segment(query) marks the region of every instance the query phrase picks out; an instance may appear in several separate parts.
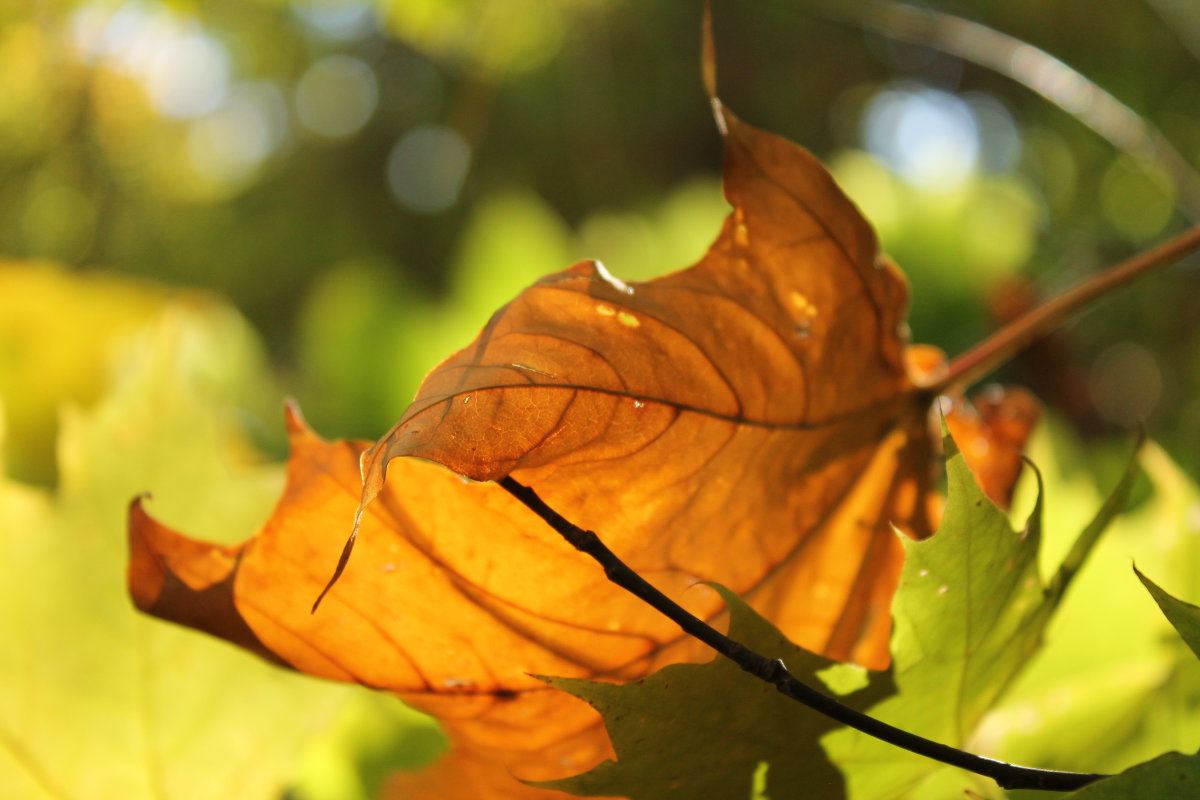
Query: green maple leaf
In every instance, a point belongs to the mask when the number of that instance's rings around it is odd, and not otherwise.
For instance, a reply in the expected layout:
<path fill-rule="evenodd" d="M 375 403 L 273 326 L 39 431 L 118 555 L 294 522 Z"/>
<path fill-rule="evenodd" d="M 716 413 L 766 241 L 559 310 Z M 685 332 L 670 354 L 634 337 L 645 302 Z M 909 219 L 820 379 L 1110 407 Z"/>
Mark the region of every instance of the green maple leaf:
<path fill-rule="evenodd" d="M 221 305 L 171 305 L 130 357 L 117 365 L 117 387 L 92 410 L 67 409 L 59 440 L 60 484 L 56 493 L 0 477 L 0 623 L 0 790 L 5 800 L 120 798 L 124 800 L 252 800 L 278 797 L 295 770 L 303 744 L 330 721 L 351 690 L 281 671 L 226 645 L 136 614 L 125 593 L 125 510 L 130 497 L 153 486 L 155 513 L 221 538 L 256 525 L 283 481 L 279 467 L 261 465 L 214 400 L 261 374 L 253 338 L 238 317 Z"/>
<path fill-rule="evenodd" d="M 946 438 L 948 493 L 945 515 L 936 535 L 922 542 L 906 541 L 906 561 L 893 606 L 895 624 L 892 647 L 897 694 L 869 710 L 870 715 L 927 738 L 956 747 L 964 747 L 980 722 L 1041 644 L 1043 633 L 1071 580 L 1106 527 L 1125 504 L 1136 473 L 1132 461 L 1113 493 L 1078 538 L 1051 581 L 1043 583 L 1037 567 L 1041 536 L 1042 492 L 1039 474 L 1039 497 L 1023 529 L 1013 530 L 1006 516 L 983 495 L 950 437 Z M 847 728 L 825 738 L 831 756 L 847 774 L 851 797 L 861 800 L 905 797 L 945 767 Z M 989 787 L 991 782 L 962 772 L 961 787 Z M 934 778 L 940 787 L 957 779 L 943 775 Z"/>
<path fill-rule="evenodd" d="M 622 796 L 637 800 L 709 797 L 733 798 L 750 796 L 757 780 L 771 797 L 802 796 L 811 800 L 842 798 L 844 779 L 820 749 L 819 736 L 837 727 L 837 723 L 779 695 L 774 687 L 747 673 L 727 659 L 719 657 L 705 664 L 672 664 L 644 679 L 620 686 L 581 679 L 547 678 L 547 682 L 586 700 L 601 712 L 618 756 L 581 775 L 538 785 L 586 796 Z M 782 659 L 794 675 L 816 685 L 823 680 L 847 688 L 867 673 L 822 658 L 794 645 L 731 592 L 716 586 L 730 609 L 730 636 L 761 654 Z M 868 686 L 850 691 L 842 701 L 861 709 L 892 690 L 886 675 L 875 674 Z"/>
<path fill-rule="evenodd" d="M 1167 753 L 1152 760 L 1135 766 L 1118 775 L 1095 783 L 1063 797 L 1084 800 L 1137 800 L 1143 798 L 1147 800 L 1193 800 L 1200 795 L 1200 755 L 1184 755 L 1177 753 Z"/>
<path fill-rule="evenodd" d="M 1049 768 L 1091 772 L 1117 772 L 1171 750 L 1191 751 L 1200 739 L 1200 662 L 1176 635 L 1163 613 L 1130 571 L 1130 558 L 1188 598 L 1200 596 L 1194 514 L 1200 496 L 1193 482 L 1151 441 L 1140 451 L 1139 464 L 1145 478 L 1143 502 L 1125 514 L 1102 541 L 1046 633 L 1046 644 L 1005 696 L 999 709 L 985 718 L 972 744 L 1003 760 Z M 1098 502 L 1094 485 L 1083 462 L 1089 455 L 1073 451 L 1076 446 L 1061 431 L 1034 444 L 1039 464 L 1044 466 L 1051 492 L 1045 548 L 1059 554 L 1070 544 L 1062 531 L 1081 525 L 1080 511 Z M 1043 567 L 1056 561 L 1043 557 Z"/>

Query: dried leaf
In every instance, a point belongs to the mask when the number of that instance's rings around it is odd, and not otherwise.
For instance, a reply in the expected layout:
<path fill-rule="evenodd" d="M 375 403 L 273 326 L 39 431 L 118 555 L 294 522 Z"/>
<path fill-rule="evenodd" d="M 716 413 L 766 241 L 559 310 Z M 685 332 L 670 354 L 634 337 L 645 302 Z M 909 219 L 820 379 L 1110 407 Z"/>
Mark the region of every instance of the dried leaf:
<path fill-rule="evenodd" d="M 622 284 L 593 262 L 538 281 L 495 315 L 478 339 L 433 371 L 396 427 L 365 456 L 366 502 L 383 487 L 386 464 L 400 455 L 428 458 L 480 481 L 512 474 L 582 527 L 601 531 L 615 551 L 642 573 L 719 582 L 747 599 L 799 644 L 829 656 L 879 668 L 887 663 L 888 605 L 902 557 L 892 524 L 919 538 L 930 534 L 931 457 L 926 398 L 906 370 L 903 319 L 908 295 L 904 279 L 879 253 L 874 233 L 815 158 L 797 146 L 745 124 L 727 112 L 725 188 L 734 210 L 708 254 L 693 268 L 646 283 Z M 703 610 L 708 617 L 721 607 L 713 596 Z"/>
<path fill-rule="evenodd" d="M 1005 509 L 1010 507 L 1014 490 L 1023 464 L 1023 452 L 1028 438 L 1041 416 L 1042 405 L 1031 392 L 1018 387 L 1004 388 L 993 386 L 969 404 L 961 400 L 955 402 L 946 414 L 947 426 L 984 493 L 999 507 Z"/>
<path fill-rule="evenodd" d="M 417 460 L 398 462 L 391 481 L 364 517 L 356 563 L 316 615 L 308 612 L 354 512 L 360 488 L 358 458 L 367 442 L 324 442 L 309 431 L 293 408 L 288 416 L 292 453 L 282 500 L 256 540 L 234 549 L 192 541 L 154 520 L 137 500 L 130 512 L 130 591 L 141 610 L 212 633 L 301 671 L 398 693 L 413 705 L 441 717 L 456 747 L 456 767 L 439 767 L 468 787 L 465 775 L 480 773 L 479 785 L 499 782 L 498 798 L 522 791 L 510 775 L 542 780 L 577 772 L 612 753 L 595 713 L 582 702 L 549 690 L 527 673 L 556 671 L 575 676 L 633 677 L 688 654 L 693 647 L 656 612 L 605 581 L 601 571 L 579 555 L 514 498 L 492 483 L 471 483 L 437 465 Z M 447 786 L 432 786 L 425 797 L 446 797 Z M 548 791 L 529 789 L 529 797 L 554 797 Z M 699 599 L 712 591 L 701 587 L 687 594 Z M 473 797 L 491 797 L 480 788 Z"/>
<path fill-rule="evenodd" d="M 830 657 L 878 667 L 888 662 L 889 604 L 904 554 L 893 524 L 918 537 L 929 535 L 935 506 L 927 396 L 904 339 L 906 285 L 898 270 L 879 254 L 874 233 L 812 155 L 723 113 L 727 146 L 725 186 L 733 211 L 707 255 L 694 267 L 651 282 L 625 285 L 591 261 L 540 280 L 495 315 L 476 342 L 434 369 L 398 426 L 377 444 L 321 441 L 290 412 L 291 453 L 285 495 L 258 536 L 233 551 L 196 543 L 157 523 L 136 504 L 131 515 L 131 592 L 142 609 L 228 638 L 307 673 L 393 691 L 446 720 L 458 749 L 439 773 L 471 786 L 472 797 L 551 797 L 508 776 L 539 780 L 575 773 L 612 753 L 594 711 L 551 694 L 528 673 L 624 680 L 699 654 L 697 646 L 649 608 L 618 590 L 523 506 L 487 480 L 512 473 L 578 524 L 599 531 L 632 566 L 699 616 L 715 619 L 724 605 L 700 580 L 719 582 L 741 595 L 796 643 Z M 309 614 L 357 508 L 362 512 L 358 551 L 316 615 Z M 418 777 L 425 797 L 447 797 L 448 787 Z"/>

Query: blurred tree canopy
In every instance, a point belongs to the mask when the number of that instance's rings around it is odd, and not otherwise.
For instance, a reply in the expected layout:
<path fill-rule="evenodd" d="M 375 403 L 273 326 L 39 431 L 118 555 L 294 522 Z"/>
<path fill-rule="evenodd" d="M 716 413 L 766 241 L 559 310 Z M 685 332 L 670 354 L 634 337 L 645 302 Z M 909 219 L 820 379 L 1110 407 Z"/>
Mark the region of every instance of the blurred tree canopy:
<path fill-rule="evenodd" d="M 686 266 L 714 236 L 725 208 L 719 193 L 720 144 L 699 82 L 699 4 L 615 0 L 190 0 L 39 0 L 0 9 L 0 255 L 54 262 L 62 269 L 136 279 L 122 301 L 95 294 L 76 308 L 13 282 L 0 297 L 0 376 L 10 429 L 33 432 L 14 439 L 8 458 L 19 477 L 51 480 L 53 411 L 62 400 L 89 401 L 88 381 L 63 381 L 31 400 L 14 399 L 36 356 L 31 337 L 113 329 L 165 293 L 189 286 L 229 297 L 264 337 L 269 356 L 318 429 L 329 435 L 375 437 L 402 411 L 424 371 L 471 337 L 492 310 L 533 279 L 584 257 L 601 258 L 617 276 L 635 279 Z M 797 140 L 824 158 L 860 204 L 914 284 L 913 337 L 958 352 L 1028 304 L 1177 231 L 1200 214 L 1193 190 L 1200 157 L 1200 13 L 1189 0 L 937 2 L 935 21 L 914 31 L 902 6 L 875 2 L 856 12 L 813 0 L 715 4 L 721 95 L 744 118 Z M 1110 433 L 1143 420 L 1194 474 L 1200 467 L 1200 275 L 1193 259 L 1108 300 L 1065 333 L 1033 350 L 1002 377 L 1025 381 L 1087 433 Z M 266 441 L 278 427 L 271 410 L 251 409 Z M 103 321 L 80 310 L 96 303 L 115 307 Z M 1128 115 L 1115 113 L 1096 87 L 1109 91 Z"/>

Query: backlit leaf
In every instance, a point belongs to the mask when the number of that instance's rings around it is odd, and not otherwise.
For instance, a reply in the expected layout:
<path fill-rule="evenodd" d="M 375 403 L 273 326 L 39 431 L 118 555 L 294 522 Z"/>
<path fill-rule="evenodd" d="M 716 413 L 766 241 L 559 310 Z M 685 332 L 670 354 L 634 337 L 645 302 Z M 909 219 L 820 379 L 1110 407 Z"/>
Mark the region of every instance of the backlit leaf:
<path fill-rule="evenodd" d="M 366 455 L 366 501 L 382 488 L 386 464 L 398 456 L 428 457 L 478 481 L 513 474 L 580 526 L 602 531 L 615 551 L 641 572 L 719 582 L 745 597 L 800 644 L 831 656 L 880 667 L 887 661 L 888 605 L 902 556 L 892 524 L 918 537 L 930 534 L 931 468 L 926 399 L 907 372 L 903 323 L 908 290 L 898 270 L 881 256 L 871 229 L 810 153 L 723 113 L 727 134 L 725 192 L 734 209 L 707 255 L 694 267 L 650 282 L 623 284 L 589 261 L 539 281 L 494 315 L 478 340 L 433 370 L 397 426 Z M 720 608 L 715 595 L 707 601 L 706 617 Z"/>
<path fill-rule="evenodd" d="M 1046 643 L 1008 691 L 999 709 L 986 717 L 975 736 L 984 752 L 1009 761 L 1058 769 L 1094 772 L 1117 772 L 1169 750 L 1188 751 L 1200 735 L 1200 663 L 1173 630 L 1154 601 L 1130 570 L 1130 559 L 1186 597 L 1200 594 L 1195 567 L 1196 538 L 1191 516 L 1199 498 L 1194 482 L 1152 441 L 1139 452 L 1139 467 L 1149 479 L 1151 498 L 1121 515 L 1101 540 L 1045 634 Z M 1036 440 L 1033 455 L 1046 474 L 1047 498 L 1043 573 L 1054 566 L 1069 549 L 1069 532 L 1085 524 L 1084 511 L 1102 500 L 1082 461 L 1093 453 L 1075 450 L 1079 446 L 1066 431 L 1051 425 Z"/>
<path fill-rule="evenodd" d="M 136 613 L 121 588 L 125 562 L 123 523 L 129 496 L 153 486 L 161 513 L 215 536 L 254 524 L 279 487 L 279 470 L 256 462 L 248 445 L 227 420 L 229 407 L 212 402 L 213 395 L 234 390 L 247 376 L 237 372 L 212 381 L 222 368 L 208 358 L 237 354 L 248 333 L 244 323 L 225 306 L 166 304 L 154 323 L 112 366 L 119 382 L 91 410 L 67 409 L 59 438 L 60 483 L 56 493 L 0 478 L 0 620 L 0 794 L 7 800 L 60 800 L 64 798 L 121 798 L 125 800 L 215 800 L 232 797 L 265 800 L 278 797 L 295 769 L 303 742 L 321 729 L 348 695 L 344 687 L 327 686 L 273 669 L 231 648 L 159 624 Z"/>
<path fill-rule="evenodd" d="M 692 268 L 646 283 L 624 284 L 590 261 L 538 281 L 495 315 L 477 340 L 430 373 L 410 410 L 380 443 L 322 441 L 290 411 L 291 455 L 285 494 L 257 537 L 230 549 L 193 540 L 154 520 L 140 503 L 132 507 L 130 590 L 142 610 L 221 636 L 301 671 L 394 692 L 445 720 L 456 751 L 430 775 L 405 780 L 418 797 L 548 797 L 546 790 L 521 787 L 511 776 L 540 781 L 578 772 L 612 753 L 597 716 L 585 703 L 549 690 L 529 673 L 629 680 L 670 662 L 698 658 L 699 648 L 651 609 L 607 583 L 600 572 L 497 485 L 471 482 L 514 474 L 575 522 L 599 531 L 632 566 L 699 616 L 713 618 L 725 609 L 717 593 L 696 582 L 717 581 L 743 597 L 802 647 L 876 667 L 886 664 L 890 601 L 903 553 L 893 525 L 916 537 L 928 536 L 936 506 L 927 395 L 919 380 L 937 366 L 907 347 L 902 323 L 908 292 L 899 271 L 879 254 L 873 231 L 810 153 L 723 113 L 727 144 L 725 193 L 734 208 L 709 252 Z M 358 550 L 317 614 L 308 611 L 329 575 L 356 507 L 363 509 Z"/>
<path fill-rule="evenodd" d="M 1089 800 L 1114 800 L 1135 797 L 1152 797 L 1158 800 L 1188 800 L 1200 795 L 1200 754 L 1185 755 L 1172 751 L 1144 763 L 1136 765 L 1119 774 L 1086 787 L 1067 796 Z M 1135 567 L 1134 572 L 1179 634 L 1195 655 L 1200 656 L 1200 608 L 1174 597 L 1145 576 Z"/>
<path fill-rule="evenodd" d="M 1174 751 L 1130 768 L 1123 773 L 1101 781 L 1069 795 L 1069 797 L 1090 800 L 1114 800 L 1135 797 L 1152 797 L 1158 800 L 1188 800 L 1200 795 L 1200 754 L 1184 755 Z M 1200 608 L 1170 595 L 1134 567 L 1137 576 L 1194 654 L 1200 657 Z"/>
<path fill-rule="evenodd" d="M 1043 632 L 1062 596 L 1066 577 L 1043 584 L 1038 571 L 1042 501 L 1041 494 L 1023 529 L 1013 530 L 1004 514 L 983 494 L 951 440 L 947 439 L 948 500 L 939 533 L 927 541 L 906 543 L 907 557 L 894 605 L 896 631 L 893 637 L 894 670 L 898 693 L 867 712 L 873 716 L 917 734 L 958 748 L 966 745 L 985 714 L 1040 645 Z M 847 773 L 853 799 L 862 800 L 904 797 L 941 766 L 851 730 L 843 730 L 827 738 L 831 756 Z M 1125 477 L 1079 539 L 1090 549 L 1102 529 L 1123 506 L 1135 474 L 1132 462 Z M 1087 553 L 1072 553 L 1069 568 L 1076 569 Z M 964 788 L 976 780 L 964 777 Z"/>
<path fill-rule="evenodd" d="M 1200 657 L 1200 607 L 1176 598 L 1165 591 L 1134 567 L 1134 571 L 1142 583 L 1150 593 L 1164 614 L 1191 650 Z"/>

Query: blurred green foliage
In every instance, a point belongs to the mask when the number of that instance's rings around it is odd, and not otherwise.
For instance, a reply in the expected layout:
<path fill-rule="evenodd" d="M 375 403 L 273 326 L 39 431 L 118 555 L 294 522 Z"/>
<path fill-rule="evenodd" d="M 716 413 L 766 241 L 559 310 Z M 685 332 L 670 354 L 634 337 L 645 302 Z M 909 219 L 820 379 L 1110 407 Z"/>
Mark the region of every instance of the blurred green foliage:
<path fill-rule="evenodd" d="M 215 486 L 242 473 L 196 454 L 208 439 L 170 447 L 105 426 L 109 439 L 85 447 L 80 425 L 131 403 L 131 353 L 167 336 L 144 328 L 162 315 L 211 321 L 176 326 L 177 363 L 190 370 L 175 394 L 237 433 L 219 438 L 242 462 L 283 454 L 277 401 L 294 393 L 318 431 L 329 436 L 376 438 L 402 412 L 424 372 L 472 337 L 493 310 L 534 279 L 583 258 L 600 258 L 619 278 L 640 279 L 689 265 L 715 235 L 725 208 L 719 192 L 720 143 L 698 77 L 699 4 L 615 0 L 43 0 L 0 6 L 0 376 L 8 495 L 24 521 L 61 534 L 86 511 L 117 537 L 122 504 L 152 476 L 165 508 L 177 501 L 192 530 L 227 539 L 268 502 L 259 477 L 202 514 L 161 484 Z M 959 353 L 1019 309 L 1179 230 L 1196 214 L 1184 186 L 1200 162 L 1200 16 L 1183 0 L 1060 2 L 961 0 L 930 5 L 992 26 L 1053 54 L 1114 94 L 1181 151 L 1182 168 L 1116 149 L 1081 122 L 1086 103 L 1064 110 L 987 67 L 838 21 L 814 0 L 716 1 L 715 15 L 722 96 L 744 118 L 803 143 L 828 162 L 913 282 L 913 337 Z M 1001 373 L 1030 385 L 1086 436 L 1110 436 L 1145 419 L 1151 434 L 1193 477 L 1200 472 L 1200 271 L 1194 258 L 1116 295 Z M 1018 687 L 1011 717 L 995 722 L 996 747 L 1017 760 L 1042 756 L 1080 730 L 1068 709 L 1054 713 L 1058 670 L 1084 647 L 1099 647 L 1089 703 L 1112 699 L 1112 735 L 1091 750 L 1125 762 L 1168 741 L 1173 698 L 1197 698 L 1197 677 L 1163 656 L 1158 627 L 1144 627 L 1153 656 L 1139 657 L 1111 620 L 1124 618 L 1105 588 L 1127 553 L 1116 544 L 1077 590 L 1097 603 L 1071 629 Z M 263 782 L 298 773 L 298 797 L 370 797 L 401 750 L 411 766 L 437 750 L 436 734 L 401 712 L 355 700 L 294 771 L 284 755 Z M 1194 488 L 1164 457 L 1152 469 L 1161 496 L 1115 538 L 1123 543 L 1194 517 Z M 55 506 L 45 487 L 75 475 L 101 475 L 104 443 L 137 467 L 114 472 L 94 507 Z M 1049 482 L 1074 487 L 1079 497 L 1058 507 L 1088 509 L 1113 460 L 1092 446 Z M 123 635 L 158 623 L 133 622 L 108 583 L 101 609 Z M 1058 434 L 1038 463 L 1062 464 L 1070 437 Z M 179 425 L 159 407 L 137 406 L 146 420 Z M 1048 532 L 1078 528 L 1049 507 Z M 1156 578 L 1200 563 L 1172 557 Z M 119 540 L 102 557 L 115 581 Z M 1043 735 L 1027 734 L 1028 699 Z M 1086 769 L 1073 746 L 1061 765 Z"/>
<path fill-rule="evenodd" d="M 153 508 L 178 524 L 195 524 L 216 540 L 228 542 L 255 525 L 281 488 L 281 469 L 260 461 L 228 410 L 261 387 L 262 361 L 254 359 L 256 341 L 242 318 L 220 303 L 177 302 L 165 307 L 101 360 L 108 369 L 99 401 L 90 409 L 66 408 L 57 445 L 62 477 L 56 492 L 30 486 L 0 473 L 0 601 L 13 610 L 0 622 L 0 785 L 6 798 L 29 800 L 58 797 L 185 798 L 201 800 L 233 797 L 268 800 L 293 778 L 303 747 L 328 727 L 350 690 L 279 670 L 213 640 L 158 623 L 136 612 L 125 593 L 125 510 L 131 498 L 154 487 Z M 78 360 L 82 372 L 98 365 Z M 19 399 L 20 387 L 4 396 Z"/>
<path fill-rule="evenodd" d="M 715 189 L 721 156 L 696 69 L 699 4 L 580 0 L 548 4 L 526 0 L 189 0 L 91 0 L 10 6 L 0 12 L 0 255 L 58 260 L 72 269 L 114 271 L 162 285 L 202 288 L 230 297 L 266 338 L 270 356 L 321 431 L 374 438 L 401 412 L 420 377 L 530 279 L 585 257 L 601 257 L 616 275 L 635 279 L 686 266 L 713 236 L 723 205 Z M 954 56 L 856 26 L 814 0 L 773 0 L 715 6 L 722 95 L 741 115 L 806 144 L 828 160 L 879 228 L 886 247 L 913 279 L 915 337 L 959 353 L 1011 312 L 1183 227 L 1188 201 L 1179 185 L 1200 158 L 1200 17 L 1175 1 L 996 4 L 971 0 L 941 6 L 1043 48 L 1108 89 L 1176 146 L 1186 163 L 1174 167 L 1114 148 L 1080 121 L 1088 115 L 1086 85 L 1064 110 L 1011 79 Z M 1034 352 L 1003 375 L 1029 383 L 1091 434 L 1145 419 L 1189 470 L 1200 469 L 1200 272 L 1192 261 L 1123 293 L 1071 329 L 1051 358 Z M 1069 74 L 1050 71 L 1026 81 L 1072 87 Z M 43 480 L 52 473 L 14 457 L 18 473 Z"/>

